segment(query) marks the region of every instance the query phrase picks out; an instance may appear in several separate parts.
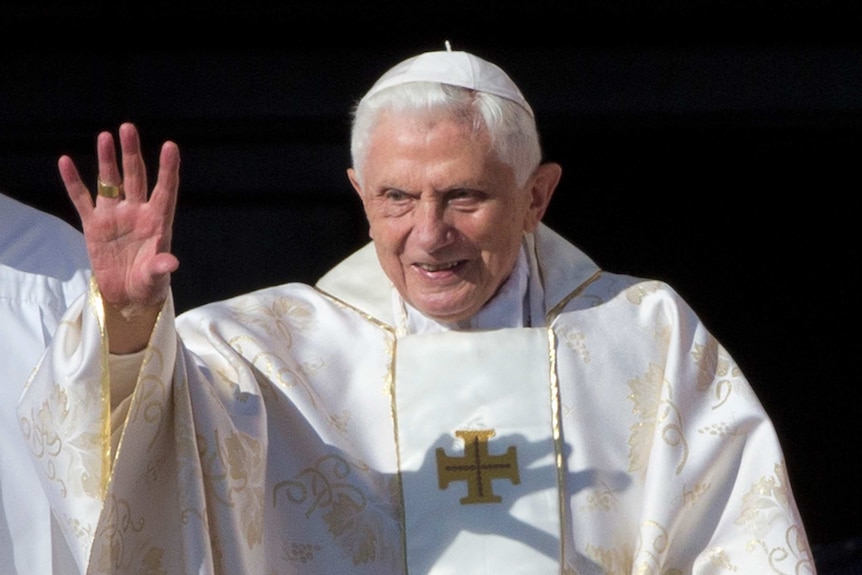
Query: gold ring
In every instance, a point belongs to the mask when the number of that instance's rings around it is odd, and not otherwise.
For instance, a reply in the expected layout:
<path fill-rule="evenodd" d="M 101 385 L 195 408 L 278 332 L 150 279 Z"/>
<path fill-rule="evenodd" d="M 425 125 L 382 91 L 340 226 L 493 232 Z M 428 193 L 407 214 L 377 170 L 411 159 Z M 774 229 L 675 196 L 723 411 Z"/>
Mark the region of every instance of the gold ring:
<path fill-rule="evenodd" d="M 97 182 L 98 194 L 99 196 L 111 198 L 116 198 L 123 193 L 123 187 L 122 183 L 118 185 L 110 185 L 106 184 L 99 178 Z"/>

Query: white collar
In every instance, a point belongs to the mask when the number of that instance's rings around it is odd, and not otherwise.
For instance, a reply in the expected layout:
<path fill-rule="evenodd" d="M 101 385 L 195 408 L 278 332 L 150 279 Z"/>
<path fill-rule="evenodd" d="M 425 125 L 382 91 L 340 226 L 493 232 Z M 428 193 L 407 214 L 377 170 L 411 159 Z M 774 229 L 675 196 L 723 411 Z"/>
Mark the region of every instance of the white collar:
<path fill-rule="evenodd" d="M 525 310 L 530 313 L 530 327 L 537 327 L 545 325 L 547 313 L 560 303 L 571 297 L 572 293 L 600 270 L 591 259 L 565 239 L 543 224 L 534 233 L 525 234 L 523 243 L 526 254 L 529 272 L 528 304 Z M 324 275 L 316 284 L 317 289 L 344 305 L 349 306 L 385 327 L 398 331 L 398 325 L 402 317 L 402 310 L 393 306 L 393 285 L 382 269 L 373 242 L 369 242 Z"/>

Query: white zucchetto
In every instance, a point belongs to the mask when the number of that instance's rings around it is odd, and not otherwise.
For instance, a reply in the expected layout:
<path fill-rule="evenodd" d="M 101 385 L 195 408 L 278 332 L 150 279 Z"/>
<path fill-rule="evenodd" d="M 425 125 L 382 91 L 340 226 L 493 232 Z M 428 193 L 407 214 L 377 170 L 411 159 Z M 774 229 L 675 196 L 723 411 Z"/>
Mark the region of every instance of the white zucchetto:
<path fill-rule="evenodd" d="M 419 81 L 437 82 L 492 94 L 514 101 L 534 116 L 532 109 L 517 86 L 501 68 L 494 64 L 467 52 L 446 50 L 428 52 L 406 59 L 385 72 L 363 97 L 365 99 L 389 87 Z"/>

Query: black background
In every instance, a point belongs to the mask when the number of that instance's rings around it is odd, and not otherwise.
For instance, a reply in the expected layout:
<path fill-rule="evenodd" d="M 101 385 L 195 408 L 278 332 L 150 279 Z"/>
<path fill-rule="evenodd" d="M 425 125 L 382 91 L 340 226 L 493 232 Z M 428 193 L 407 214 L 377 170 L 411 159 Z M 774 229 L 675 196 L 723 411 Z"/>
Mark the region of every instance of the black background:
<path fill-rule="evenodd" d="M 819 549 L 861 536 L 860 483 L 859 303 L 859 170 L 862 141 L 862 9 L 852 2 L 629 3 L 611 0 L 591 2 L 507 2 L 245 3 L 241 5 L 50 3 L 3 7 L 0 25 L 0 189 L 78 224 L 56 170 L 56 157 L 67 152 L 95 182 L 95 134 L 130 119 L 138 124 L 154 172 L 160 143 L 169 138 L 179 143 L 183 160 L 174 248 L 182 264 L 173 281 L 179 309 L 276 283 L 313 280 L 367 239 L 360 205 L 348 183 L 348 109 L 384 70 L 409 55 L 451 44 L 496 62 L 508 71 L 534 106 L 548 159 L 562 163 L 565 172 L 545 221 L 583 248 L 605 269 L 666 280 L 681 292 L 742 367 L 772 417 L 784 445 L 792 485 L 812 543 Z"/>

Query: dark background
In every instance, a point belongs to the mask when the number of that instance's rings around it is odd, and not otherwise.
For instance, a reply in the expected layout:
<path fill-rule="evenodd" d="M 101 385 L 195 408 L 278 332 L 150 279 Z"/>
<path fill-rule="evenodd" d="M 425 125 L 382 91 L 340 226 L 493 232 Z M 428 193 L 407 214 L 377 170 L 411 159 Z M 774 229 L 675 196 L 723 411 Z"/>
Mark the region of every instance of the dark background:
<path fill-rule="evenodd" d="M 605 269 L 666 280 L 679 290 L 741 365 L 773 419 L 784 445 L 792 485 L 812 542 L 822 562 L 835 549 L 862 536 L 860 509 L 860 323 L 858 178 L 862 143 L 862 9 L 854 2 L 646 2 L 598 1 L 592 2 L 482 2 L 268 3 L 158 4 L 40 3 L 0 8 L 0 187 L 11 195 L 78 223 L 55 168 L 58 155 L 71 153 L 85 177 L 96 179 L 94 148 L 96 133 L 130 119 L 138 124 L 153 172 L 162 140 L 173 139 L 182 147 L 182 180 L 174 245 L 182 266 L 173 279 L 179 309 L 267 285 L 295 280 L 311 282 L 367 239 L 364 219 L 344 173 L 348 165 L 348 109 L 384 70 L 407 56 L 443 47 L 443 40 L 500 64 L 515 79 L 535 109 L 548 158 L 564 165 L 564 175 L 545 221 L 587 251 Z"/>

